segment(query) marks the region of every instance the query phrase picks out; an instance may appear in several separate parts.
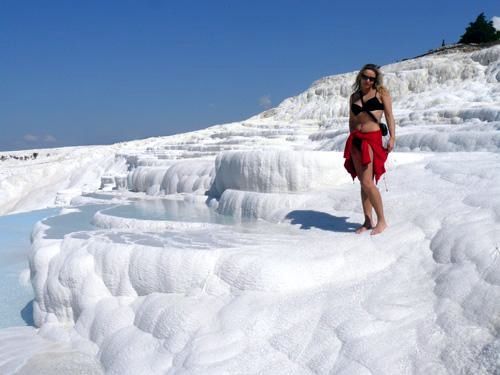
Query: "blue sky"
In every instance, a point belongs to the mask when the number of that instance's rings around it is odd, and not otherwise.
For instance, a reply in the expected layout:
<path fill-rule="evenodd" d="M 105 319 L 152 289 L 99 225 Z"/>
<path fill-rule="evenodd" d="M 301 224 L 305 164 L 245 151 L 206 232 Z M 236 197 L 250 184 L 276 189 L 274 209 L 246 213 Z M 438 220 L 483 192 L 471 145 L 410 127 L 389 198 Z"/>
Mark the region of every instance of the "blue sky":
<path fill-rule="evenodd" d="M 87 0 L 45 1 L 0 0 L 0 122 L 2 130 L 0 150 L 7 150 L 89 144 L 107 144 L 125 140 L 173 134 L 244 119 L 305 90 L 314 81 L 324 76 L 356 70 L 365 63 L 372 62 L 382 65 L 418 55 L 440 46 L 443 39 L 448 43 L 456 42 L 470 22 L 482 11 L 489 18 L 500 15 L 499 0 L 459 1 L 425 0 L 409 2 L 401 1 L 241 1 Z"/>

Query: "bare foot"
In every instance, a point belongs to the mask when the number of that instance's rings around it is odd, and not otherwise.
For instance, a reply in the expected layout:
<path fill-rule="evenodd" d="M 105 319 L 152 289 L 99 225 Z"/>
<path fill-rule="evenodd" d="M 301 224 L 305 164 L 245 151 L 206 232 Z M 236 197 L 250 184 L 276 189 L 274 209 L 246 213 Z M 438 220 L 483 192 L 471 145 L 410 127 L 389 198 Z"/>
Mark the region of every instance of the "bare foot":
<path fill-rule="evenodd" d="M 376 226 L 373 229 L 370 234 L 372 235 L 376 235 L 381 233 L 387 228 L 387 224 L 384 222 L 378 222 Z"/>
<path fill-rule="evenodd" d="M 372 229 L 371 223 L 367 222 L 365 222 L 362 226 L 358 227 L 355 232 L 356 234 L 360 234 L 370 229 Z"/>

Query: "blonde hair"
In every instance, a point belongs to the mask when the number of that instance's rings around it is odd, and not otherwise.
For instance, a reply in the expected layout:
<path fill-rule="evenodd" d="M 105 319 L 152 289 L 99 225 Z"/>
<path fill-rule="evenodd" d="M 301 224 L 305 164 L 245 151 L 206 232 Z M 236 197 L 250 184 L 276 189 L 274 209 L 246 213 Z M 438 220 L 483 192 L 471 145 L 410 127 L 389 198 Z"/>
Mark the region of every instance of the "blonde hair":
<path fill-rule="evenodd" d="M 383 84 L 383 76 L 381 70 L 380 72 L 380 67 L 374 64 L 365 64 L 362 68 L 358 73 L 356 77 L 355 82 L 352 87 L 354 93 L 359 92 L 361 88 L 361 76 L 365 70 L 371 70 L 376 74 L 376 78 L 373 85 L 377 92 L 382 93 L 388 92 L 387 88 Z"/>

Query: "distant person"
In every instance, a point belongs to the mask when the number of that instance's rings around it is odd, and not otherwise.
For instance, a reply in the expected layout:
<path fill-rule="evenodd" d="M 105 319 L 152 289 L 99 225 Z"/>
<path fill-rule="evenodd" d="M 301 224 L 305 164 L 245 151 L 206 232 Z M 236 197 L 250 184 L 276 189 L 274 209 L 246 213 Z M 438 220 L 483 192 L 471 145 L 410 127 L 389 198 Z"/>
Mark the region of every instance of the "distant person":
<path fill-rule="evenodd" d="M 364 223 L 355 231 L 359 234 L 371 229 L 371 235 L 379 234 L 388 227 L 384 215 L 382 199 L 376 184 L 385 170 L 384 164 L 389 153 L 393 150 L 395 143 L 395 123 L 392 111 L 392 99 L 387 89 L 383 86 L 381 73 L 378 66 L 371 64 L 367 64 L 359 72 L 353 85 L 353 93 L 350 97 L 349 106 L 350 110 L 349 121 L 350 134 L 347 140 L 344 153 L 345 167 L 354 179 L 357 175 L 361 185 L 361 201 L 364 214 Z M 390 136 L 386 150 L 383 146 L 382 135 L 379 123 L 383 113 L 386 119 Z M 373 220 L 372 213 L 374 208 L 377 218 L 376 226 Z"/>

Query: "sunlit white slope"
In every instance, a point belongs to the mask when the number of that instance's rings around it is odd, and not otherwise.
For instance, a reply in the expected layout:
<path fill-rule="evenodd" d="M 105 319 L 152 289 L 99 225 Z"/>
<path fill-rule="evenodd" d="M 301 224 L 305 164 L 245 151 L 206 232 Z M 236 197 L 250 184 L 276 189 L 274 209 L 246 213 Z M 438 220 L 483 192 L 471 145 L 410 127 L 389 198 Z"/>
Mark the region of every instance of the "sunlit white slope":
<path fill-rule="evenodd" d="M 500 145 L 499 131 L 500 125 L 500 45 L 471 52 L 464 52 L 459 49 L 444 50 L 443 52 L 392 64 L 382 67 L 385 83 L 392 95 L 395 116 L 398 127 L 398 138 L 397 147 L 401 150 L 459 151 L 486 150 L 496 151 Z M 252 118 L 251 120 L 283 122 L 301 124 L 319 123 L 324 129 L 311 137 L 322 143 L 321 148 L 341 149 L 345 140 L 346 125 L 349 113 L 348 102 L 356 72 L 322 78 L 315 82 L 310 88 L 300 95 L 286 99 L 279 106 Z"/>
<path fill-rule="evenodd" d="M 471 52 L 451 48 L 438 53 L 389 65 L 382 68 L 386 78 L 386 85 L 392 93 L 397 124 L 397 150 L 434 151 L 498 151 L 500 144 L 500 45 Z M 300 95 L 287 99 L 277 107 L 242 122 L 215 126 L 199 131 L 168 137 L 132 142 L 124 146 L 123 153 L 132 166 L 136 166 L 130 188 L 154 194 L 165 191 L 161 186 L 168 167 L 178 163 L 178 159 L 198 157 L 211 158 L 226 151 L 241 151 L 257 149 L 298 150 L 342 150 L 347 136 L 348 99 L 355 76 L 353 72 L 321 79 Z M 141 153 L 140 147 L 147 147 L 147 154 Z M 213 171 L 206 170 L 205 175 L 212 173 L 213 179 Z M 190 192 L 189 188 L 176 191 Z M 219 174 L 219 180 L 224 177 Z"/>
<path fill-rule="evenodd" d="M 464 51 L 460 48 L 449 48 L 438 53 L 381 67 L 385 77 L 385 82 L 393 97 L 395 115 L 397 123 L 397 140 L 396 149 L 402 151 L 498 151 L 500 144 L 500 45 L 471 51 Z M 261 149 L 300 150 L 342 150 L 347 136 L 348 100 L 356 72 L 321 78 L 302 94 L 286 99 L 279 106 L 242 122 L 214 126 L 200 131 L 128 143 L 123 152 L 134 165 L 144 167 L 135 173 L 138 180 L 151 179 L 159 181 L 167 171 L 161 165 L 171 165 L 170 160 L 198 157 L 213 157 L 225 151 Z M 147 153 L 141 155 L 141 148 L 147 147 Z M 162 189 L 151 188 L 149 192 L 157 192 Z M 138 190 L 148 191 L 147 185 Z"/>
<path fill-rule="evenodd" d="M 107 374 L 332 374 L 438 374 L 459 373 L 494 374 L 499 367 L 500 265 L 498 247 L 500 232 L 499 157 L 497 153 L 460 153 L 392 156 L 388 192 L 383 192 L 390 228 L 381 236 L 355 235 L 350 231 L 362 219 L 358 187 L 333 181 L 329 190 L 307 189 L 299 205 L 282 212 L 281 224 L 266 222 L 235 226 L 208 223 L 156 221 L 115 217 L 110 210 L 94 208 L 97 227 L 54 236 L 49 226 L 63 230 L 79 213 L 66 214 L 36 227 L 32 262 L 36 324 L 72 343 L 87 356 L 95 353 Z M 253 212 L 267 212 L 261 207 L 263 200 L 278 201 L 295 189 L 293 184 L 281 185 L 279 172 L 275 178 L 279 191 L 262 182 L 257 188 L 244 181 L 252 167 L 270 155 L 239 160 L 243 186 L 254 191 L 226 189 L 221 198 L 229 191 L 252 194 L 256 199 L 247 201 L 250 209 L 235 214 L 252 217 Z M 277 168 L 273 163 L 261 164 L 263 177 Z M 230 173 L 233 164 L 220 162 L 219 173 Z M 113 220 L 102 221 L 102 216 L 113 216 Z"/>
<path fill-rule="evenodd" d="M 404 115 L 415 111 L 430 110 L 437 112 L 448 109 L 457 112 L 463 120 L 468 119 L 464 113 L 471 107 L 487 107 L 498 103 L 500 75 L 500 45 L 471 52 L 464 52 L 459 49 L 433 54 L 380 67 L 384 75 L 384 85 L 390 89 L 396 111 L 402 114 L 396 117 L 403 123 L 408 120 Z M 357 71 L 323 78 L 313 83 L 311 87 L 300 95 L 286 99 L 278 106 L 255 117 L 291 122 L 305 120 L 324 121 L 346 118 L 349 114 L 348 101 Z M 498 119 L 500 115 L 491 109 L 484 112 L 484 118 L 490 120 Z"/>
<path fill-rule="evenodd" d="M 28 211 L 53 206 L 57 204 L 69 204 L 72 197 L 79 195 L 84 191 L 94 191 L 100 187 L 101 175 L 108 173 L 113 174 L 126 173 L 125 159 L 115 158 L 114 148 L 110 146 L 95 146 L 91 147 L 72 147 L 57 149 L 52 149 L 21 151 L 6 154 L 31 155 L 33 151 L 39 153 L 35 160 L 16 160 L 12 159 L 0 162 L 0 215 L 17 212 Z"/>

